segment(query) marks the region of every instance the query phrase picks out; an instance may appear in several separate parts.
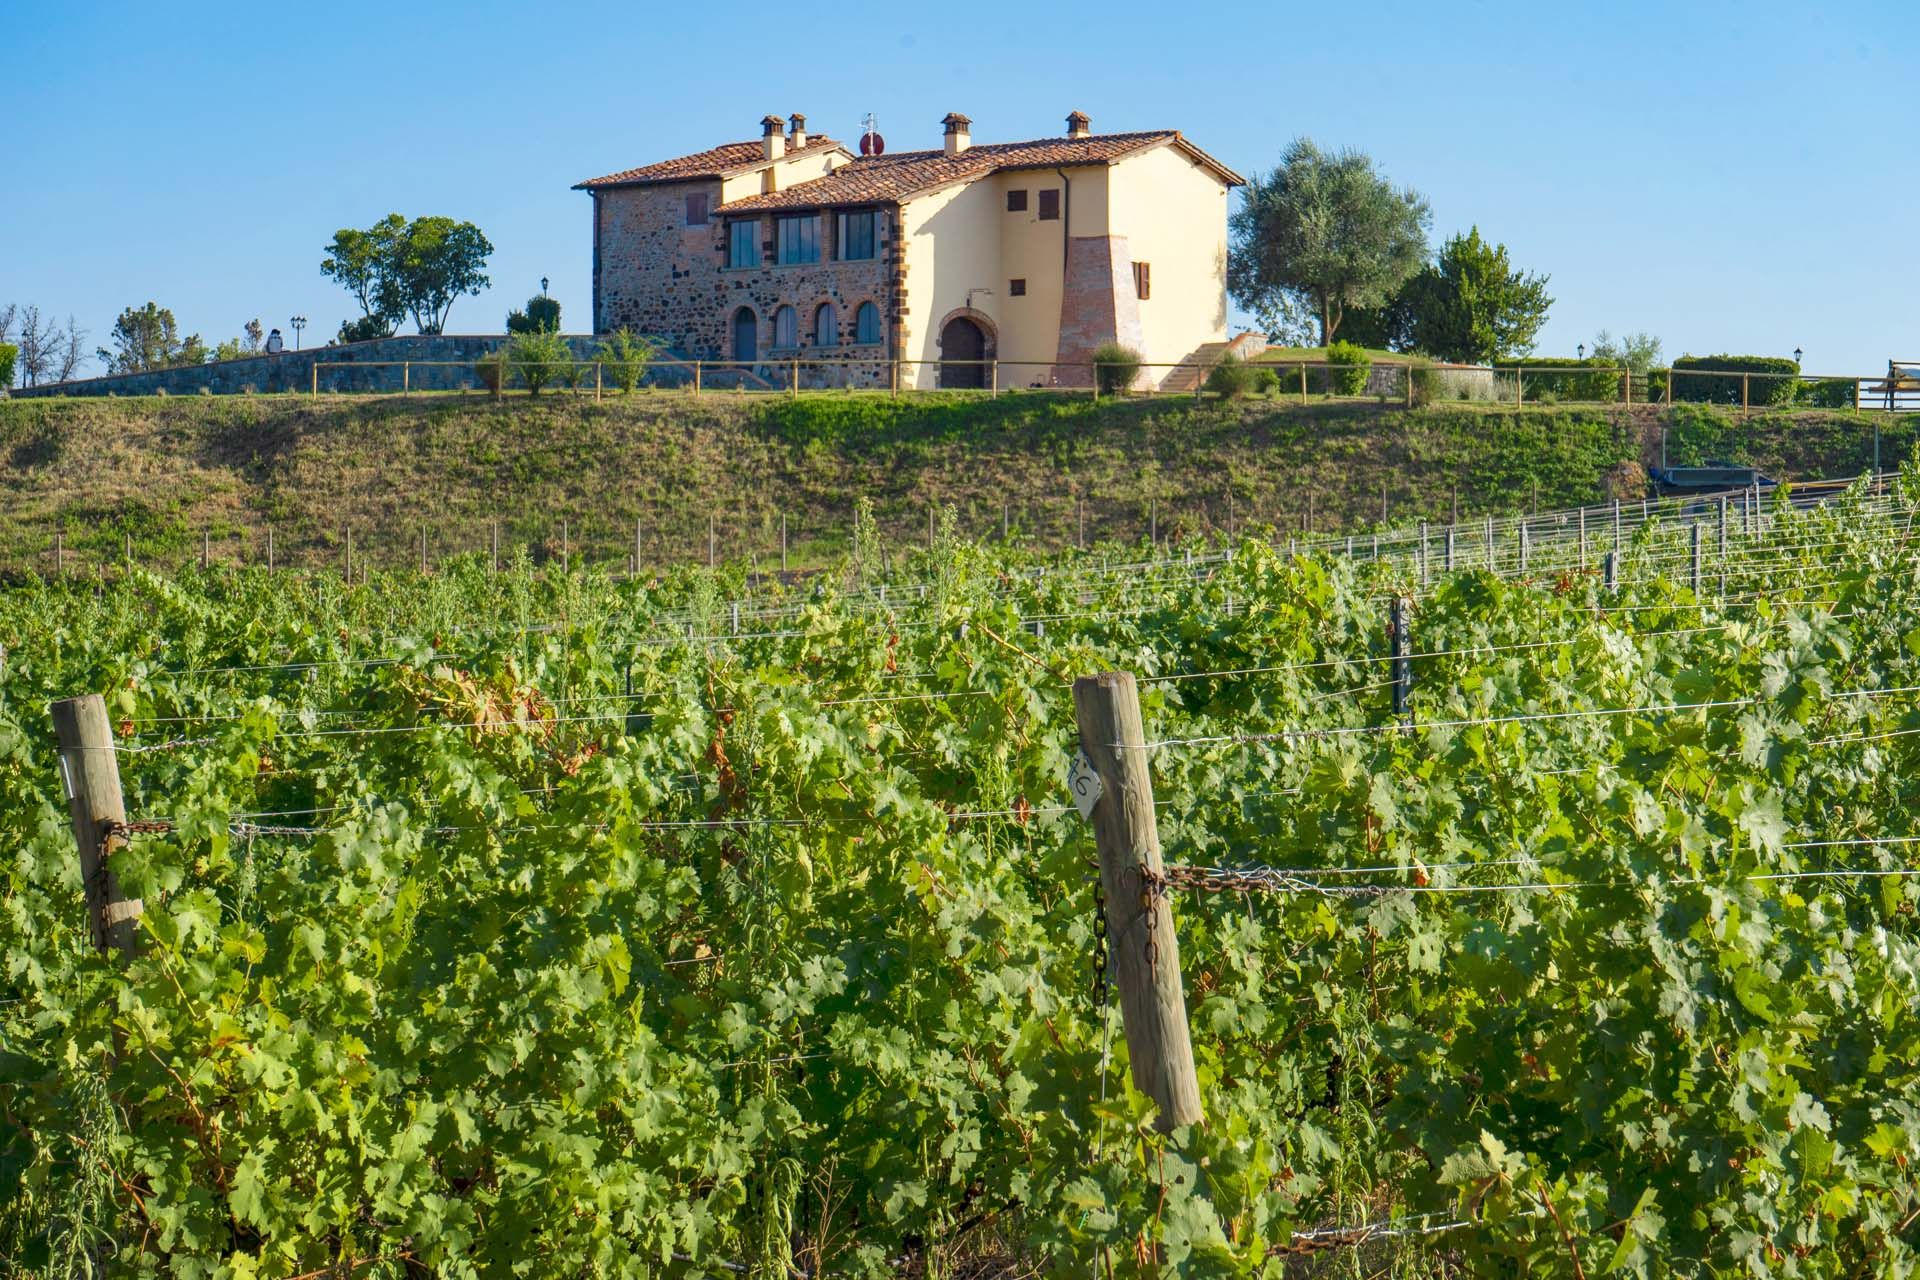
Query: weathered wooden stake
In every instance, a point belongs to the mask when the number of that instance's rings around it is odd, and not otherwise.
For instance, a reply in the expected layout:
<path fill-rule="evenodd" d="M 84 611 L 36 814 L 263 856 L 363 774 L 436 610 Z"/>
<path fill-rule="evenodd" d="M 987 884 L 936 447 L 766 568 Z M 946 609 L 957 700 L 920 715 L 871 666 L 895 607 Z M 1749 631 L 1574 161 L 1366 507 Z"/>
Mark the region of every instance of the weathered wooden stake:
<path fill-rule="evenodd" d="M 1407 602 L 1403 597 L 1395 596 L 1390 603 L 1389 636 L 1391 651 L 1391 669 L 1393 713 L 1397 718 L 1407 716 L 1412 683 L 1410 652 L 1410 629 Z"/>
<path fill-rule="evenodd" d="M 1102 793 L 1091 811 L 1106 906 L 1109 943 L 1115 962 L 1134 1087 L 1157 1104 L 1156 1126 L 1163 1132 L 1201 1122 L 1203 1115 L 1188 1026 L 1177 936 L 1167 899 L 1147 749 L 1134 676 L 1120 671 L 1077 679 L 1073 690 L 1081 746 L 1102 782 Z"/>
<path fill-rule="evenodd" d="M 273 525 L 269 524 L 266 529 L 267 570 L 271 573 L 275 568 L 275 546 Z"/>
<path fill-rule="evenodd" d="M 783 512 L 780 519 L 780 543 L 781 570 L 784 575 L 788 569 L 788 534 L 787 515 Z"/>
<path fill-rule="evenodd" d="M 1610 549 L 1605 555 L 1603 561 L 1603 573 L 1605 590 L 1610 595 L 1617 593 L 1617 573 L 1618 553 Z"/>
<path fill-rule="evenodd" d="M 1444 568 L 1449 574 L 1455 569 L 1456 546 L 1456 529 L 1450 525 L 1446 531 L 1444 555 Z"/>
<path fill-rule="evenodd" d="M 1701 525 L 1696 519 L 1691 525 L 1690 534 L 1691 568 L 1691 589 L 1697 598 L 1701 588 L 1702 576 L 1702 548 Z"/>
<path fill-rule="evenodd" d="M 710 569 L 714 567 L 716 562 L 717 546 L 714 515 L 710 514 L 708 519 L 707 558 L 707 564 Z"/>
<path fill-rule="evenodd" d="M 101 950 L 116 949 L 128 955 L 136 949 L 138 919 L 143 911 L 142 901 L 125 899 L 111 865 L 112 854 L 127 845 L 126 835 L 116 830 L 127 822 L 111 725 L 103 697 L 95 693 L 53 702 L 50 706 L 79 857 L 82 882 L 94 945 Z"/>
<path fill-rule="evenodd" d="M 497 573 L 500 567 L 500 531 L 499 522 L 497 518 L 491 521 L 490 556 L 490 566 L 492 572 Z"/>
<path fill-rule="evenodd" d="M 353 584 L 353 548 L 351 526 L 345 530 L 345 575 L 348 585 Z"/>

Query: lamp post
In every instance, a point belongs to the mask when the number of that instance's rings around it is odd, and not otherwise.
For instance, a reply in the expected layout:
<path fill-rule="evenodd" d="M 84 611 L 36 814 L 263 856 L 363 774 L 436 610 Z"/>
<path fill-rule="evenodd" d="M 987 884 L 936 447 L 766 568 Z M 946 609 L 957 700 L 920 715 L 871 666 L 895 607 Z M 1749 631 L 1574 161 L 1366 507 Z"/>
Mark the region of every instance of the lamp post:
<path fill-rule="evenodd" d="M 1586 348 L 1584 343 L 1578 343 L 1576 349 L 1578 358 L 1584 361 Z"/>
<path fill-rule="evenodd" d="M 290 320 L 290 327 L 294 330 L 296 337 L 296 350 L 300 349 L 300 333 L 309 322 L 304 315 L 295 315 Z"/>
<path fill-rule="evenodd" d="M 1803 352 L 1801 348 L 1797 346 L 1793 353 L 1796 366 L 1801 364 L 1803 357 Z"/>
<path fill-rule="evenodd" d="M 549 283 L 549 279 L 543 276 L 540 281 L 543 299 L 548 296 Z"/>

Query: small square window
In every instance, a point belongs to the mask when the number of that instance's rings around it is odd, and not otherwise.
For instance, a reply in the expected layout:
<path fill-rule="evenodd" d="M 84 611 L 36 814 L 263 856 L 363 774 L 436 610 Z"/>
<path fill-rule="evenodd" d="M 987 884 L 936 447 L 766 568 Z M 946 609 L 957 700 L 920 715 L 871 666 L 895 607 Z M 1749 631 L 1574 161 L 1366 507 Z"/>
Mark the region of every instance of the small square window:
<path fill-rule="evenodd" d="M 1009 281 L 1009 295 L 1013 297 L 1025 296 L 1027 281 L 1023 278 L 1016 278 Z"/>
<path fill-rule="evenodd" d="M 705 225 L 708 219 L 708 193 L 688 193 L 685 198 L 685 208 L 684 223 L 688 226 L 698 226 Z"/>
<path fill-rule="evenodd" d="M 1008 212 L 1025 212 L 1028 207 L 1028 193 L 1026 189 L 1016 189 L 1007 191 L 1007 202 L 1006 206 Z"/>
<path fill-rule="evenodd" d="M 1060 216 L 1060 189 L 1043 189 L 1038 192 L 1038 220 L 1058 220 Z"/>

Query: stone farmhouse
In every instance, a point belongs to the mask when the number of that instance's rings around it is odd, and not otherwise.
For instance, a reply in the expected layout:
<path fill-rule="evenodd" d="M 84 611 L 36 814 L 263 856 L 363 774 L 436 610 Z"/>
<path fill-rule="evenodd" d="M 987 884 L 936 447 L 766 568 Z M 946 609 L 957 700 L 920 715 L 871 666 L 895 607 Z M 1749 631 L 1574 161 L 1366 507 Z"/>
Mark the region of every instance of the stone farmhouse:
<path fill-rule="evenodd" d="M 885 385 L 896 375 L 886 361 L 901 359 L 900 384 L 913 387 L 1089 385 L 1091 352 L 1115 340 L 1141 351 L 1148 365 L 1179 365 L 1190 383 L 1202 349 L 1216 350 L 1226 335 L 1227 193 L 1244 179 L 1173 130 L 1095 135 L 1085 114 L 1072 113 L 1064 137 L 975 145 L 967 116 L 948 114 L 941 149 L 862 156 L 832 138 L 809 135 L 803 115 L 762 120 L 762 136 L 582 182 L 593 203 L 593 318 L 599 333 L 625 327 L 662 339 L 688 358 L 741 362 L 781 380 L 796 360 L 812 385 Z M 1160 386 L 1174 370 L 1147 368 L 1139 385 Z"/>

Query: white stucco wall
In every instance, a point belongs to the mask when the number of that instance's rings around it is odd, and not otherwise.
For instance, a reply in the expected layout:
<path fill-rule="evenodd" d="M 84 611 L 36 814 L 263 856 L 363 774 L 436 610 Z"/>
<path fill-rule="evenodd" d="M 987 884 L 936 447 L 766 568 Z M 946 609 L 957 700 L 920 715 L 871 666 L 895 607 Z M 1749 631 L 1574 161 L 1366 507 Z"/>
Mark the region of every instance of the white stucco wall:
<path fill-rule="evenodd" d="M 910 201 L 902 208 L 905 240 L 907 314 L 902 321 L 907 359 L 933 363 L 941 357 L 938 343 L 941 320 L 955 310 L 967 306 L 969 289 L 992 290 L 973 294 L 972 308 L 987 315 L 1005 341 L 1005 281 L 1001 279 L 1000 196 L 994 181 L 977 181 L 940 190 Z M 938 384 L 937 364 L 923 363 L 902 371 L 902 383 L 927 389 Z"/>
<path fill-rule="evenodd" d="M 1110 171 L 1112 234 L 1126 236 L 1132 260 L 1151 263 L 1151 297 L 1139 303 L 1144 359 L 1150 363 L 1177 363 L 1203 344 L 1225 340 L 1227 330 L 1226 271 L 1228 190 L 1223 182 L 1169 145 L 1120 160 Z M 1151 371 L 1157 385 L 1171 370 Z"/>

